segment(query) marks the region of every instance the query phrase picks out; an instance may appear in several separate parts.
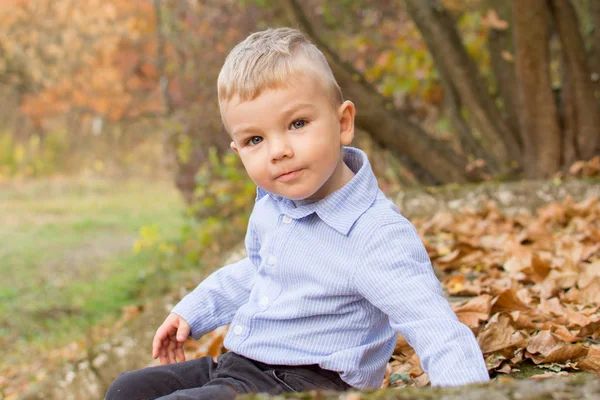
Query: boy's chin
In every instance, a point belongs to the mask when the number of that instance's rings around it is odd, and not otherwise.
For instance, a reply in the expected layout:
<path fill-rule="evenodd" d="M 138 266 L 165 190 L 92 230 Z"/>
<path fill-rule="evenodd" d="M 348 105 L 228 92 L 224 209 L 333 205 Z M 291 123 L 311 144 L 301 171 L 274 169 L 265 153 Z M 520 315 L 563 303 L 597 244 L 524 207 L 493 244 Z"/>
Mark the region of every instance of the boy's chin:
<path fill-rule="evenodd" d="M 302 192 L 294 191 L 287 191 L 284 193 L 274 193 L 276 194 L 287 199 L 294 201 L 308 200 L 312 196 L 317 192 L 313 191 L 306 191 Z"/>

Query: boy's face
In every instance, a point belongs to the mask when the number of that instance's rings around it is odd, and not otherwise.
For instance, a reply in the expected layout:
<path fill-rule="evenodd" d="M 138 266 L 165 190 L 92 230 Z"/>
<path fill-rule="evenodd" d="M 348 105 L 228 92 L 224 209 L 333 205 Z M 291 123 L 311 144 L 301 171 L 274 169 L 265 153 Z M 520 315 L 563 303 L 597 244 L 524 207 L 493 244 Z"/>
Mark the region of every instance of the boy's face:
<path fill-rule="evenodd" d="M 347 100 L 336 109 L 332 106 L 325 90 L 313 79 L 303 76 L 292 78 L 290 84 L 285 88 L 266 90 L 253 100 L 240 102 L 235 96 L 231 101 L 220 104 L 225 125 L 232 137 L 231 147 L 240 156 L 246 170 L 253 181 L 264 190 L 293 200 L 306 199 L 321 199 L 340 188 L 352 178 L 353 174 L 343 161 L 341 147 L 350 143 L 354 135 L 354 105 Z"/>

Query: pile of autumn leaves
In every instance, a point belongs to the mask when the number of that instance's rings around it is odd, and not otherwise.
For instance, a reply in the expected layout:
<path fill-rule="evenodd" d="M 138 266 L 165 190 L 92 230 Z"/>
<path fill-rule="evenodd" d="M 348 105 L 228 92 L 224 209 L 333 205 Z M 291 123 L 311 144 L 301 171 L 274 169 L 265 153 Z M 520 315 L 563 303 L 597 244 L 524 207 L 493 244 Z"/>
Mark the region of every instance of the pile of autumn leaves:
<path fill-rule="evenodd" d="M 524 362 L 531 362 L 549 371 L 537 377 L 565 375 L 571 371 L 584 370 L 598 373 L 600 368 L 600 202 L 596 197 L 577 203 L 570 199 L 560 203 L 553 203 L 538 209 L 536 215 L 522 214 L 512 217 L 503 213 L 493 204 L 488 204 L 481 210 L 467 210 L 460 214 L 440 212 L 431 218 L 413 221 L 423 240 L 435 266 L 443 275 L 442 285 L 448 294 L 458 318 L 474 332 L 485 358 L 488 369 L 492 375 L 515 373 Z M 395 352 L 389 363 L 382 387 L 425 386 L 430 381 L 421 368 L 417 355 L 403 338 L 399 337 Z M 216 357 L 222 350 L 222 342 L 225 328 L 211 334 L 188 350 L 199 356 L 210 354 Z"/>

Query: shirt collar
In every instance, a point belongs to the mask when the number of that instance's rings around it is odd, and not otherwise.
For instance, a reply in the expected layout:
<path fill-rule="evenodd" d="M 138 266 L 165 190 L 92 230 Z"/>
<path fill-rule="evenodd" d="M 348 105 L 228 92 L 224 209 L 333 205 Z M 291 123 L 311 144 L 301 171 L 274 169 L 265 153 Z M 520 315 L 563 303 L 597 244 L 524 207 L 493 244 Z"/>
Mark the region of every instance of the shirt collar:
<path fill-rule="evenodd" d="M 356 221 L 374 202 L 378 192 L 378 183 L 373 173 L 368 159 L 365 153 L 358 149 L 350 147 L 344 147 L 344 163 L 356 174 L 349 182 L 340 189 L 323 199 L 316 202 L 296 207 L 293 201 L 266 191 L 258 186 L 256 201 L 267 195 L 271 197 L 279 206 L 281 211 L 293 218 L 300 219 L 315 212 L 322 221 L 346 236 Z"/>

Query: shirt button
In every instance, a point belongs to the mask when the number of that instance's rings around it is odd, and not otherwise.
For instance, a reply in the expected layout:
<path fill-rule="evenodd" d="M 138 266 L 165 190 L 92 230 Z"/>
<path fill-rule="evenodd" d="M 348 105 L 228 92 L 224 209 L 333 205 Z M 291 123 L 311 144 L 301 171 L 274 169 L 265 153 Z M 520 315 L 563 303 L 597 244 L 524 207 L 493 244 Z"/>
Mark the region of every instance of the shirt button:
<path fill-rule="evenodd" d="M 264 296 L 259 300 L 259 304 L 261 307 L 265 307 L 269 304 L 269 300 L 268 297 Z"/>
<path fill-rule="evenodd" d="M 244 330 L 242 326 L 240 325 L 235 325 L 233 331 L 236 335 L 240 335 L 242 334 Z"/>
<path fill-rule="evenodd" d="M 271 265 L 275 265 L 277 260 L 275 256 L 271 255 L 270 255 L 268 259 L 268 264 Z"/>
<path fill-rule="evenodd" d="M 287 215 L 284 215 L 283 220 L 284 223 L 286 224 L 290 224 L 292 222 L 292 218 Z"/>

